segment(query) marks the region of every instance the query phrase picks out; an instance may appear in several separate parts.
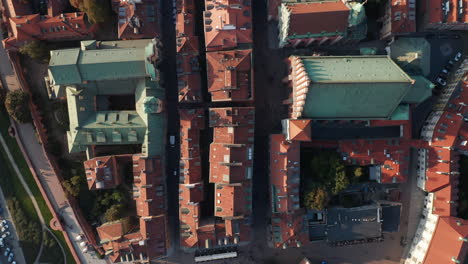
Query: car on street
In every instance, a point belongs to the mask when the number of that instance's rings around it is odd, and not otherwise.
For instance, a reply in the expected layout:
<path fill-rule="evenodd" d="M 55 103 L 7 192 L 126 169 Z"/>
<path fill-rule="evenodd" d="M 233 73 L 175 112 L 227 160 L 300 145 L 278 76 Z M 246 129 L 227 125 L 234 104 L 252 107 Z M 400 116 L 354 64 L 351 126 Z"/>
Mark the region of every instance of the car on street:
<path fill-rule="evenodd" d="M 446 86 L 447 83 L 446 82 L 443 78 L 439 77 L 436 79 L 436 83 L 441 85 L 442 86 Z"/>
<path fill-rule="evenodd" d="M 175 147 L 175 136 L 173 135 L 172 134 L 169 138 L 170 143 L 171 147 Z"/>
<path fill-rule="evenodd" d="M 13 256 L 9 256 L 8 258 L 8 262 L 11 263 L 12 263 L 13 259 Z"/>
<path fill-rule="evenodd" d="M 2 227 L 6 225 L 7 223 L 7 221 L 6 220 L 2 220 L 0 223 L 0 227 Z"/>
<path fill-rule="evenodd" d="M 461 59 L 462 55 L 462 54 L 463 53 L 459 52 L 455 55 L 454 60 L 457 62 Z"/>
<path fill-rule="evenodd" d="M 1 232 L 5 232 L 8 231 L 9 227 L 8 225 L 4 225 L 6 226 L 2 227 Z"/>
<path fill-rule="evenodd" d="M 0 238 L 0 247 L 3 248 L 5 246 L 4 241 L 4 239 L 2 238 Z"/>
<path fill-rule="evenodd" d="M 4 256 L 7 257 L 11 250 L 9 247 L 7 247 L 4 253 Z"/>

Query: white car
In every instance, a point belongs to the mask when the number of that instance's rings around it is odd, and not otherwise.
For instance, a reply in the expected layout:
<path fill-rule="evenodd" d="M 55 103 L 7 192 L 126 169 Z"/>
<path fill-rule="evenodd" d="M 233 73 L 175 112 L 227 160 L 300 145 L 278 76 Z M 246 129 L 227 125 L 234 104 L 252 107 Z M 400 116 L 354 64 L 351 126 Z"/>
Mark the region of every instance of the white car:
<path fill-rule="evenodd" d="M 7 221 L 6 220 L 2 220 L 0 223 L 0 227 L 2 227 L 7 224 Z"/>
<path fill-rule="evenodd" d="M 439 77 L 436 79 L 436 81 L 437 83 L 443 86 L 447 86 L 445 85 L 447 84 L 445 80 Z"/>
<path fill-rule="evenodd" d="M 462 53 L 460 52 L 459 52 L 455 55 L 454 60 L 458 62 L 461 58 L 462 57 Z"/>
<path fill-rule="evenodd" d="M 0 238 L 0 247 L 4 248 L 3 247 L 5 246 L 4 241 L 4 239 L 2 238 Z"/>
<path fill-rule="evenodd" d="M 9 247 L 7 248 L 6 249 L 4 253 L 4 256 L 7 257 L 11 250 Z"/>

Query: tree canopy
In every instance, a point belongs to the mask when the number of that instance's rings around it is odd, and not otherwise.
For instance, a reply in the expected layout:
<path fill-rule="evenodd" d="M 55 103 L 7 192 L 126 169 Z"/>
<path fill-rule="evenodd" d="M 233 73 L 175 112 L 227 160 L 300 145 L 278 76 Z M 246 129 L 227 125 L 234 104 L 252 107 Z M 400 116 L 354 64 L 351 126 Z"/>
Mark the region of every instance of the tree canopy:
<path fill-rule="evenodd" d="M 5 100 L 5 107 L 10 116 L 18 123 L 22 123 L 29 122 L 31 119 L 29 107 L 29 95 L 25 92 L 21 90 L 17 90 L 12 92 L 7 93 Z"/>
<path fill-rule="evenodd" d="M 110 6 L 109 5 L 109 1 L 97 0 L 70 0 L 70 4 L 74 7 L 86 13 L 88 18 L 88 21 L 93 24 L 106 22 L 111 16 Z"/>
<path fill-rule="evenodd" d="M 43 61 L 48 61 L 50 57 L 49 50 L 47 46 L 44 42 L 38 41 L 32 41 L 25 44 L 19 48 L 19 52 L 24 55 L 26 55 L 33 59 Z"/>
<path fill-rule="evenodd" d="M 311 190 L 309 190 L 305 193 L 304 202 L 304 206 L 305 206 L 310 209 L 321 210 L 325 208 L 328 203 L 329 199 L 329 195 L 327 191 L 322 187 L 321 187 L 316 188 Z"/>

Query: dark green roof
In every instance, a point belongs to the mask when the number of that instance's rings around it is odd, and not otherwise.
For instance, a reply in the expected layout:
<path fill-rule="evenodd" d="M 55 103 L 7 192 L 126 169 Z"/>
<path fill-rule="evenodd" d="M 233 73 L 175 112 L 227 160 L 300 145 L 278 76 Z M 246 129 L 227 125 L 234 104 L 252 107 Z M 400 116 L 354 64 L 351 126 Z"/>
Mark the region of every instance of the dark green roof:
<path fill-rule="evenodd" d="M 411 87 L 413 80 L 404 72 L 387 56 L 364 56 L 342 57 L 329 56 L 325 57 L 300 57 L 311 82 L 308 91 L 302 115 L 304 118 L 321 119 L 389 119 Z"/>

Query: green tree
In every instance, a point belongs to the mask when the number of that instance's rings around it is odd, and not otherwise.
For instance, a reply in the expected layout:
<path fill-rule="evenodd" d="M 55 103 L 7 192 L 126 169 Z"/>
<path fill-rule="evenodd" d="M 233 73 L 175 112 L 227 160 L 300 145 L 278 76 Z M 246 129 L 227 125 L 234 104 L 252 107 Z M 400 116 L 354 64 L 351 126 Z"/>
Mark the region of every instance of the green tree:
<path fill-rule="evenodd" d="M 123 208 L 120 204 L 113 204 L 109 209 L 108 208 L 104 214 L 104 220 L 107 221 L 114 221 L 119 219 L 122 218 Z"/>
<path fill-rule="evenodd" d="M 74 7 L 86 13 L 88 18 L 88 21 L 94 24 L 98 23 L 102 23 L 108 21 L 111 16 L 110 6 L 109 5 L 109 1 L 99 0 L 70 0 L 70 4 Z"/>
<path fill-rule="evenodd" d="M 7 93 L 5 100 L 5 107 L 10 116 L 18 123 L 22 123 L 29 122 L 31 119 L 29 107 L 29 96 L 26 92 L 19 90 Z"/>
<path fill-rule="evenodd" d="M 334 187 L 333 185 L 332 192 L 333 194 L 337 194 L 343 190 L 347 188 L 350 183 L 348 178 L 346 175 L 345 169 L 343 165 L 341 165 L 336 168 L 336 173 Z"/>
<path fill-rule="evenodd" d="M 363 171 L 362 167 L 356 167 L 354 170 L 354 177 L 359 178 L 363 176 Z"/>
<path fill-rule="evenodd" d="M 48 61 L 50 57 L 49 50 L 44 42 L 38 41 L 31 41 L 20 47 L 19 52 L 24 55 L 26 55 L 35 60 Z"/>
<path fill-rule="evenodd" d="M 327 191 L 323 188 L 322 187 L 318 187 L 318 188 L 313 189 L 305 194 L 304 203 L 305 206 L 310 209 L 321 210 L 325 208 L 328 203 L 329 199 L 329 195 Z"/>
<path fill-rule="evenodd" d="M 73 176 L 71 179 L 63 181 L 62 184 L 67 192 L 71 195 L 75 197 L 78 197 L 80 193 L 82 184 L 83 184 L 83 178 L 79 176 Z"/>

